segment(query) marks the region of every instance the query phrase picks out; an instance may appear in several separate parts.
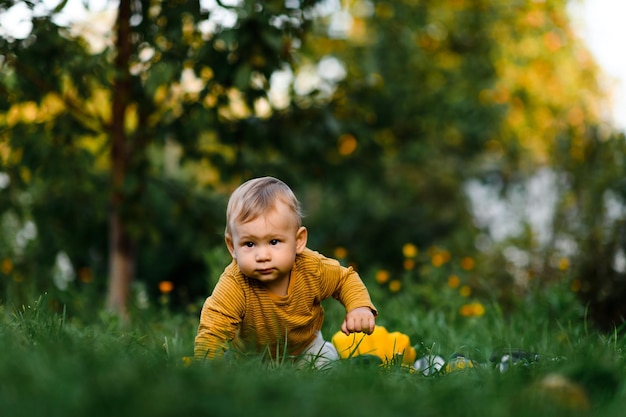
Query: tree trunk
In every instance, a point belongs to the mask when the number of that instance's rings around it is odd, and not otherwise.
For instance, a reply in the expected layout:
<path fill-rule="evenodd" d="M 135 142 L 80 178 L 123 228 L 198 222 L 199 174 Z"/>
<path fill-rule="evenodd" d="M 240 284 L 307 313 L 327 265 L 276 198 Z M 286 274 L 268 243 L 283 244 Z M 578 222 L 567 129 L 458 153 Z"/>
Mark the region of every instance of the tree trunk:
<path fill-rule="evenodd" d="M 124 319 L 128 318 L 127 304 L 130 287 L 134 274 L 134 252 L 123 214 L 123 209 L 126 199 L 124 185 L 131 156 L 131 148 L 125 127 L 126 123 L 126 113 L 130 98 L 130 82 L 129 63 L 132 45 L 130 25 L 131 9 L 131 0 L 120 0 L 116 24 L 117 34 L 116 44 L 117 54 L 115 61 L 115 76 L 113 88 L 112 120 L 111 125 L 111 186 L 109 228 L 109 280 L 107 300 L 106 305 L 107 309 L 115 313 Z"/>
<path fill-rule="evenodd" d="M 109 256 L 109 281 L 107 303 L 107 309 L 116 314 L 125 320 L 128 319 L 128 312 L 127 307 L 130 290 L 130 285 L 134 276 L 134 252 L 132 249 L 132 245 L 124 228 L 119 211 L 111 210 L 109 222 L 110 255 Z"/>

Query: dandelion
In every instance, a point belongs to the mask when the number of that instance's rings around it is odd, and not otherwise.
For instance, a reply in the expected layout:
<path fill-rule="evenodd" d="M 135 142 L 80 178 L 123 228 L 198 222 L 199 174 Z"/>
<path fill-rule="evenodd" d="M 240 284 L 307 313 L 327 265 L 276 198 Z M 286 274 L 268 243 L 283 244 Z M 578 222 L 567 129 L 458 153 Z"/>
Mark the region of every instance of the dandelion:
<path fill-rule="evenodd" d="M 389 290 L 392 292 L 399 292 L 402 286 L 402 285 L 401 281 L 397 280 L 393 280 L 389 282 Z"/>
<path fill-rule="evenodd" d="M 338 259 L 344 259 L 347 257 L 348 253 L 346 248 L 341 246 L 339 246 L 334 249 L 334 257 Z"/>
<path fill-rule="evenodd" d="M 405 258 L 412 258 L 416 257 L 418 253 L 418 249 L 414 244 L 410 243 L 407 243 L 403 245 L 402 251 Z"/>
<path fill-rule="evenodd" d="M 469 304 L 465 304 L 461 306 L 459 310 L 460 314 L 464 317 L 471 317 L 473 314 L 473 309 L 471 305 Z"/>
<path fill-rule="evenodd" d="M 460 295 L 464 297 L 468 297 L 471 295 L 472 291 L 471 287 L 467 285 L 465 285 L 461 287 L 459 291 Z"/>
<path fill-rule="evenodd" d="M 159 291 L 163 294 L 167 294 L 174 290 L 174 284 L 170 281 L 160 281 L 158 285 Z"/>
<path fill-rule="evenodd" d="M 559 259 L 558 264 L 558 269 L 562 271 L 566 271 L 570 267 L 570 263 L 569 259 L 563 257 Z"/>
<path fill-rule="evenodd" d="M 434 250 L 428 252 L 431 254 L 431 261 L 432 265 L 436 267 L 440 267 L 441 266 L 449 261 L 451 256 L 449 251 L 445 250 L 440 250 L 436 248 L 432 249 Z"/>
<path fill-rule="evenodd" d="M 410 271 L 408 270 L 413 270 L 415 267 L 415 261 L 412 259 L 405 259 L 403 262 L 403 266 L 405 270 Z"/>
<path fill-rule="evenodd" d="M 435 253 L 431 259 L 431 262 L 434 267 L 438 267 L 442 266 L 445 262 L 443 255 L 439 253 Z"/>
<path fill-rule="evenodd" d="M 339 137 L 338 144 L 338 149 L 339 153 L 343 156 L 347 156 L 353 153 L 356 149 L 358 145 L 356 138 L 350 134 L 344 134 Z"/>
<path fill-rule="evenodd" d="M 460 285 L 460 280 L 458 276 L 456 275 L 450 275 L 448 278 L 448 286 L 453 289 L 455 289 L 459 287 Z"/>
<path fill-rule="evenodd" d="M 477 302 L 472 302 L 474 303 L 465 304 L 460 307 L 459 312 L 463 317 L 479 317 L 485 315 L 485 308 L 481 303 Z"/>
<path fill-rule="evenodd" d="M 378 270 L 376 273 L 375 278 L 376 282 L 378 282 L 380 284 L 384 284 L 389 280 L 390 276 L 389 272 L 386 270 Z"/>
<path fill-rule="evenodd" d="M 484 315 L 485 314 L 485 310 L 484 306 L 480 303 L 478 302 L 474 302 L 476 303 L 472 303 L 473 312 L 474 316 L 475 316 L 479 317 Z"/>
<path fill-rule="evenodd" d="M 467 256 L 461 259 L 461 266 L 463 270 L 469 271 L 475 268 L 475 260 L 471 257 Z"/>
<path fill-rule="evenodd" d="M 570 288 L 572 289 L 570 290 L 574 292 L 578 292 L 580 291 L 582 287 L 582 283 L 580 279 L 575 279 L 573 280 L 572 280 Z"/>
<path fill-rule="evenodd" d="M 4 258 L 0 264 L 0 270 L 3 274 L 8 275 L 10 274 L 13 269 L 13 264 L 10 258 Z"/>

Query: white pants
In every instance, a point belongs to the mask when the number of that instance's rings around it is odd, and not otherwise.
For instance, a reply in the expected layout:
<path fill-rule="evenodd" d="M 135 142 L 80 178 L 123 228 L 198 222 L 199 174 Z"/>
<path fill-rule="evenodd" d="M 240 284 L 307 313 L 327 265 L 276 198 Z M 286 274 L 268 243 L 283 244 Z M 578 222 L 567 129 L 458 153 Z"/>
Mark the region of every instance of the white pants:
<path fill-rule="evenodd" d="M 314 340 L 305 350 L 300 357 L 298 361 L 298 365 L 311 365 L 318 369 L 324 368 L 334 361 L 339 360 L 339 355 L 332 343 L 325 341 L 320 330 L 318 331 Z"/>

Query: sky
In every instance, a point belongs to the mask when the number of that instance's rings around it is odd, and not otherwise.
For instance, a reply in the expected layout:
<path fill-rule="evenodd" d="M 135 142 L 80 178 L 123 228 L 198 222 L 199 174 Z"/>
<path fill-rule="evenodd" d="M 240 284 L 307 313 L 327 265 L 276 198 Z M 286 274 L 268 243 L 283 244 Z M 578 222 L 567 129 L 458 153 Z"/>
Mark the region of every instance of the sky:
<path fill-rule="evenodd" d="M 613 121 L 618 129 L 626 132 L 626 54 L 624 50 L 623 42 L 626 37 L 626 0 L 574 0 L 571 9 L 571 13 L 576 25 L 577 30 L 594 56 L 595 60 L 602 68 L 613 96 Z"/>
<path fill-rule="evenodd" d="M 604 82 L 613 96 L 612 114 L 609 119 L 618 129 L 626 131 L 626 55 L 621 44 L 626 37 L 626 0 L 570 0 L 570 12 L 578 32 L 603 70 L 604 74 Z M 0 36 L 6 31 L 18 34 L 29 31 L 29 25 L 22 20 L 23 10 L 21 12 L 18 2 L 18 7 L 14 7 L 11 12 L 0 14 Z M 85 11 L 82 5 L 82 0 L 70 0 L 67 9 L 71 11 L 72 19 L 85 19 Z M 89 0 L 94 10 L 102 10 L 108 4 L 108 0 Z M 52 7 L 57 4 L 59 0 L 44 0 L 43 3 L 48 7 Z M 213 3 L 213 0 L 203 0 L 204 3 Z"/>

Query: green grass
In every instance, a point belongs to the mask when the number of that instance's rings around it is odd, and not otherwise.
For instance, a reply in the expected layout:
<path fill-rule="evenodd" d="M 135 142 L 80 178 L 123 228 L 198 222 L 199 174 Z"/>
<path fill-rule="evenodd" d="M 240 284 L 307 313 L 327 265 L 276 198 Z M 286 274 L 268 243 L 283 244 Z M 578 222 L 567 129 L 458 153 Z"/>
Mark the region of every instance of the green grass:
<path fill-rule="evenodd" d="M 578 415 L 622 417 L 626 403 L 626 361 L 624 357 L 625 339 L 617 334 L 602 334 L 589 329 L 585 322 L 561 322 L 546 317 L 537 310 L 505 317 L 493 306 L 485 316 L 461 322 L 450 322 L 435 311 L 403 308 L 402 298 L 384 305 L 388 313 L 378 321 L 390 330 L 407 333 L 420 352 L 448 356 L 459 351 L 478 362 L 474 368 L 426 377 L 393 363 L 383 367 L 352 360 L 343 360 L 330 370 L 318 371 L 264 361 L 258 356 L 185 366 L 182 358 L 192 353 L 197 317 L 154 313 L 135 316 L 131 326 L 123 326 L 113 318 L 104 316 L 86 325 L 77 318 L 48 311 L 40 301 L 15 313 L 4 312 L 0 319 L 0 416 L 91 416 L 242 416 L 259 415 L 303 417 L 325 415 L 348 417 L 409 415 L 414 416 L 567 416 Z M 539 362 L 500 372 L 489 361 L 490 352 L 500 347 L 513 347 L 535 351 L 541 355 Z M 324 330 L 328 340 L 341 321 L 341 311 L 332 304 L 327 307 L 327 319 Z M 548 381 L 561 381 L 557 388 L 551 388 Z"/>

